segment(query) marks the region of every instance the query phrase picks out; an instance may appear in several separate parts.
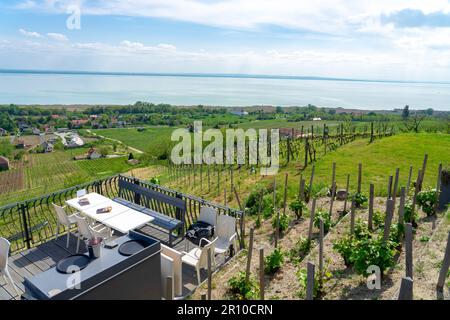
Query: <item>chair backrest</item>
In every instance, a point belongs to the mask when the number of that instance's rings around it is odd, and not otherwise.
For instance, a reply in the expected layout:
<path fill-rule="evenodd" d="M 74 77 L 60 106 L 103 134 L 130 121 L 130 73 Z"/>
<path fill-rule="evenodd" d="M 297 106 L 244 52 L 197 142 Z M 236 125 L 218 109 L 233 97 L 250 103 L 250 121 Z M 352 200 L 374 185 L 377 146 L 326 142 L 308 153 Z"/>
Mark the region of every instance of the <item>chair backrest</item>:
<path fill-rule="evenodd" d="M 0 271 L 4 270 L 6 268 L 8 260 L 10 246 L 10 242 L 7 239 L 0 237 Z"/>
<path fill-rule="evenodd" d="M 214 228 L 217 224 L 217 210 L 214 209 L 210 207 L 203 206 L 200 210 L 200 213 L 198 221 L 206 222 L 207 223 L 214 226 Z"/>
<path fill-rule="evenodd" d="M 161 245 L 161 253 L 168 257 L 170 257 L 173 261 L 173 266 L 174 276 L 173 280 L 174 286 L 174 295 L 178 296 L 182 296 L 183 295 L 182 286 L 182 258 L 183 254 L 174 249 L 169 247 L 162 244 Z"/>
<path fill-rule="evenodd" d="M 64 207 L 59 206 L 53 203 L 54 208 L 57 216 L 58 221 L 62 224 L 66 226 L 70 226 L 71 223 L 70 222 L 66 214 Z"/>
<path fill-rule="evenodd" d="M 77 224 L 78 231 L 84 238 L 89 239 L 93 237 L 93 235 L 85 218 L 79 217 L 80 216 L 75 216 L 75 217 Z"/>
<path fill-rule="evenodd" d="M 85 196 L 87 194 L 87 190 L 85 189 L 80 189 L 82 190 L 78 190 L 77 193 L 76 192 L 78 198 Z"/>
<path fill-rule="evenodd" d="M 161 254 L 161 273 L 162 289 L 163 297 L 165 297 L 166 299 L 167 293 L 167 277 L 172 277 L 172 289 L 171 287 L 172 296 L 170 297 L 173 301 L 175 295 L 174 288 L 174 277 L 175 279 L 174 270 L 174 262 L 172 258 L 167 256 L 162 253 Z"/>
<path fill-rule="evenodd" d="M 124 199 L 146 207 L 158 212 L 179 220 L 184 223 L 187 209 L 186 201 L 180 198 L 174 197 L 128 181 L 121 177 L 120 177 L 118 182 L 119 190 L 119 197 Z"/>
<path fill-rule="evenodd" d="M 217 236 L 222 239 L 223 238 L 229 239 L 232 235 L 236 233 L 236 220 L 234 217 L 227 215 L 219 215 L 217 221 L 216 236 Z"/>
<path fill-rule="evenodd" d="M 203 268 L 206 268 L 207 266 L 207 256 L 208 248 L 210 248 L 211 255 L 211 259 L 212 259 L 215 251 L 215 245 L 218 238 L 217 237 L 210 243 L 204 246 L 201 250 L 200 256 L 199 259 L 199 266 Z"/>

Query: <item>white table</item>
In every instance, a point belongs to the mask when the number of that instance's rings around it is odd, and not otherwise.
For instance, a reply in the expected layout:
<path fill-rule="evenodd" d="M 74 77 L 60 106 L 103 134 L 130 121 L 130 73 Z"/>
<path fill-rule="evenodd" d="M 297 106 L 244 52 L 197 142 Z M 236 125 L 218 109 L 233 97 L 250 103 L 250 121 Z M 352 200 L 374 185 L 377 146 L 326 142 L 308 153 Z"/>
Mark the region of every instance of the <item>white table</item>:
<path fill-rule="evenodd" d="M 154 220 L 154 218 L 145 214 L 125 206 L 99 194 L 95 193 L 90 193 L 82 197 L 73 199 L 66 201 L 67 205 L 77 210 L 84 215 L 110 228 L 118 231 L 122 233 L 127 233 L 131 230 L 138 228 Z M 105 213 L 97 213 L 98 208 L 112 207 L 112 211 Z M 89 204 L 83 206 L 78 202 L 82 199 L 89 199 Z"/>

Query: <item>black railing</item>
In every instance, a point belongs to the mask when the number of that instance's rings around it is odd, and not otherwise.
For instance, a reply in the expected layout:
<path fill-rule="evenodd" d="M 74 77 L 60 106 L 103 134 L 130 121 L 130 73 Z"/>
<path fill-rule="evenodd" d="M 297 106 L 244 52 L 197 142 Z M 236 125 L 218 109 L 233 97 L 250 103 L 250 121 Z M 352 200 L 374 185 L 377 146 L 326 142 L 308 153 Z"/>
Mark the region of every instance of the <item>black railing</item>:
<path fill-rule="evenodd" d="M 76 186 L 36 198 L 0 207 L 0 237 L 8 238 L 11 243 L 11 253 L 27 249 L 54 238 L 56 229 L 56 218 L 52 204 L 65 205 L 65 201 L 76 197 L 76 190 L 85 189 L 89 192 L 96 192 L 110 198 L 118 196 L 118 182 L 119 178 L 128 180 L 150 189 L 163 193 L 167 195 L 183 199 L 186 203 L 187 211 L 185 220 L 186 226 L 193 223 L 197 220 L 201 206 L 207 206 L 212 207 L 217 210 L 219 214 L 227 214 L 235 217 L 237 221 L 238 236 L 241 243 L 243 242 L 241 237 L 244 224 L 244 219 L 243 212 L 224 206 L 207 201 L 201 198 L 189 195 L 132 177 L 121 175 L 117 175 L 108 178 Z"/>

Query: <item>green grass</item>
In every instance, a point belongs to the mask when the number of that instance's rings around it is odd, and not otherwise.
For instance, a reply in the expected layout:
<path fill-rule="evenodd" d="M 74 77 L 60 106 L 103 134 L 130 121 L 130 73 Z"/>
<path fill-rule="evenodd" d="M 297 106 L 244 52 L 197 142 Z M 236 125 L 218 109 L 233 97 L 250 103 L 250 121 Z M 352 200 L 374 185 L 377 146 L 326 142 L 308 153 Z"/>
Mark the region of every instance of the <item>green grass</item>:
<path fill-rule="evenodd" d="M 107 129 L 91 130 L 96 134 L 104 136 L 108 138 L 115 139 L 120 141 L 127 145 L 148 153 L 153 156 L 157 156 L 170 149 L 171 141 L 171 133 L 177 128 L 171 127 L 146 127 L 145 131 L 140 132 L 135 128 L 111 129 Z"/>
<path fill-rule="evenodd" d="M 350 184 L 352 189 L 356 189 L 357 183 L 358 163 L 363 163 L 362 176 L 362 187 L 364 192 L 368 192 L 370 183 L 375 184 L 376 193 L 385 195 L 387 191 L 388 179 L 390 175 L 395 176 L 396 167 L 400 169 L 399 186 L 406 186 L 410 165 L 413 166 L 412 182 L 416 179 L 418 170 L 422 168 L 424 154 L 428 154 L 428 161 L 423 186 L 434 187 L 436 183 L 438 167 L 439 163 L 450 164 L 450 135 L 442 134 L 402 134 L 378 140 L 371 144 L 364 140 L 356 141 L 324 156 L 316 165 L 316 181 L 330 184 L 332 163 L 336 161 L 336 180 L 339 188 L 345 188 L 346 174 L 350 174 Z M 308 177 L 310 173 L 310 167 L 307 172 Z"/>
<path fill-rule="evenodd" d="M 127 161 L 127 157 L 119 157 L 117 158 L 104 158 L 92 160 L 86 160 L 78 161 L 77 164 L 81 170 L 85 172 L 93 178 L 101 178 L 105 177 L 110 176 L 117 173 L 126 171 L 131 168 Z"/>

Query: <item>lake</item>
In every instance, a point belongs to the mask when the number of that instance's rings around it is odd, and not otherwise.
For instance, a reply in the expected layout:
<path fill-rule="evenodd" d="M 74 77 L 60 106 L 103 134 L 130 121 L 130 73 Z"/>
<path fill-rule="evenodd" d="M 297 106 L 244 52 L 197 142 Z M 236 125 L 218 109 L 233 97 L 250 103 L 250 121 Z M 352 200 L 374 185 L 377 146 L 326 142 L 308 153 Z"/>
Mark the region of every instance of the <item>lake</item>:
<path fill-rule="evenodd" d="M 280 78 L 272 77 L 254 78 L 236 75 L 234 76 L 176 75 L 90 74 L 62 73 L 58 74 L 15 73 L 11 72 L 4 73 L 0 71 L 0 104 L 132 104 L 138 101 L 179 105 L 192 105 L 245 106 L 260 105 L 301 106 L 309 104 L 326 107 L 337 107 L 379 110 L 384 109 L 402 108 L 407 104 L 414 109 L 432 108 L 436 110 L 450 110 L 450 83 L 420 83 L 325 79 L 291 78 Z"/>

